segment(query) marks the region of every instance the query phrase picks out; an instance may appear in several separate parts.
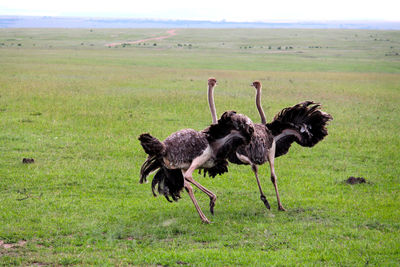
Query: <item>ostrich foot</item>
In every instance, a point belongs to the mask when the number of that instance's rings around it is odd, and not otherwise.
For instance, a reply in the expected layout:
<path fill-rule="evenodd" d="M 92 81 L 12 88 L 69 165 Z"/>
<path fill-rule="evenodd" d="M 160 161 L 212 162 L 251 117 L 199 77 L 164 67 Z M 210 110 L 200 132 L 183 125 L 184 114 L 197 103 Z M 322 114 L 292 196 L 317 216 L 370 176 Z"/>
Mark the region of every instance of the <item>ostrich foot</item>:
<path fill-rule="evenodd" d="M 206 224 L 210 224 L 210 221 L 205 217 L 200 219 L 202 220 L 202 222 Z"/>
<path fill-rule="evenodd" d="M 267 209 L 270 209 L 270 207 L 269 203 L 264 195 L 261 195 L 260 197 Z"/>
<path fill-rule="evenodd" d="M 214 214 L 214 209 L 216 198 L 215 196 L 214 198 L 210 198 L 210 202 L 209 207 L 210 205 L 210 211 L 213 216 Z"/>
<path fill-rule="evenodd" d="M 286 210 L 282 205 L 278 205 L 278 210 L 281 211 L 286 211 Z"/>

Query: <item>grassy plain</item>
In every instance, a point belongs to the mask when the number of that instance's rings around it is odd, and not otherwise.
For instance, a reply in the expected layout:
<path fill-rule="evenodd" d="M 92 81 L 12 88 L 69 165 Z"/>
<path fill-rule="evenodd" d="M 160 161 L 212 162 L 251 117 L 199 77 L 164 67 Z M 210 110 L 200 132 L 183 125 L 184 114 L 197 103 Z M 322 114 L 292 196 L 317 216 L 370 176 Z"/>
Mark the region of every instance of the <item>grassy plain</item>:
<path fill-rule="evenodd" d="M 400 31 L 238 29 L 230 30 L 178 29 L 176 36 L 160 41 L 110 48 L 104 45 L 111 42 L 132 41 L 165 34 L 163 29 L 0 29 L 0 265 L 141 265 L 196 266 L 343 265 L 400 265 L 400 116 Z M 153 198 L 148 184 L 139 185 L 139 169 L 146 156 L 136 139 L 141 132 L 150 132 L 161 139 L 182 128 L 204 129 L 211 121 L 206 98 L 206 81 L 209 76 L 215 76 L 219 82 L 215 95 L 218 114 L 230 108 L 248 115 L 255 121 L 259 119 L 254 103 L 254 89 L 248 85 L 255 79 L 262 80 L 264 87 L 262 104 L 269 120 L 281 109 L 307 99 L 322 102 L 324 110 L 333 115 L 328 137 L 311 150 L 293 145 L 289 154 L 276 160 L 276 168 L 282 201 L 288 212 L 278 212 L 268 167 L 261 167 L 262 185 L 273 208 L 268 212 L 260 200 L 256 183 L 249 166 L 230 165 L 229 173 L 214 179 L 198 177 L 198 181 L 217 194 L 216 213 L 213 217 L 208 212 L 208 199 L 199 190 L 195 193 L 205 213 L 214 223 L 208 225 L 202 224 L 188 196 L 183 192 L 180 202 L 171 204 L 161 197 Z M 351 185 L 342 182 L 350 176 L 361 176 L 367 179 L 367 184 Z M 35 164 L 22 164 L 22 158 L 35 158 Z"/>

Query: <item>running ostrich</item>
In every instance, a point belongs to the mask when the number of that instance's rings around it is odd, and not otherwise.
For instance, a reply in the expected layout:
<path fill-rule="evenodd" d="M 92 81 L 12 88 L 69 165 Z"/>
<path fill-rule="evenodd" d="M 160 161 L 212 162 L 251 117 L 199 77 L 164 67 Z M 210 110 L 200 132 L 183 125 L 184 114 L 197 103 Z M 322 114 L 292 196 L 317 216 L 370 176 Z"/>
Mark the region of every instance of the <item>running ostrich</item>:
<path fill-rule="evenodd" d="M 256 90 L 256 106 L 261 118 L 261 124 L 254 124 L 254 131 L 249 144 L 240 146 L 236 151 L 229 154 L 228 160 L 232 163 L 250 165 L 255 175 L 260 193 L 260 198 L 269 210 L 270 206 L 262 190 L 258 174 L 258 165 L 261 165 L 268 161 L 270 166 L 271 174 L 271 180 L 274 186 L 276 194 L 278 206 L 278 210 L 285 211 L 285 209 L 281 203 L 277 183 L 277 178 L 274 167 L 274 159 L 287 153 L 292 143 L 295 142 L 305 147 L 312 147 L 324 138 L 328 133 L 326 127 L 328 121 L 332 120 L 332 116 L 320 110 L 320 105 L 311 101 L 305 101 L 294 106 L 283 109 L 276 115 L 271 123 L 266 123 L 266 118 L 263 110 L 261 106 L 261 91 L 262 87 L 260 81 L 256 81 L 251 84 Z M 216 118 L 214 109 L 214 115 L 212 112 L 212 120 Z M 215 105 L 210 103 L 210 107 Z"/>
<path fill-rule="evenodd" d="M 176 202 L 180 197 L 180 191 L 184 188 L 188 193 L 202 221 L 206 223 L 210 222 L 201 210 L 193 193 L 192 184 L 210 197 L 210 210 L 212 214 L 216 199 L 216 195 L 193 179 L 192 175 L 195 170 L 201 168 L 211 169 L 219 164 L 223 161 L 241 145 L 248 144 L 254 131 L 253 123 L 249 118 L 234 111 L 226 111 L 218 121 L 202 131 L 196 131 L 192 129 L 186 129 L 173 133 L 162 142 L 147 133 L 139 135 L 139 139 L 144 150 L 149 156 L 142 166 L 140 183 L 144 183 L 149 173 L 153 171 L 158 170 L 153 179 L 152 184 L 153 195 L 155 195 L 154 189 L 158 184 L 158 192 L 167 198 L 172 197 Z"/>

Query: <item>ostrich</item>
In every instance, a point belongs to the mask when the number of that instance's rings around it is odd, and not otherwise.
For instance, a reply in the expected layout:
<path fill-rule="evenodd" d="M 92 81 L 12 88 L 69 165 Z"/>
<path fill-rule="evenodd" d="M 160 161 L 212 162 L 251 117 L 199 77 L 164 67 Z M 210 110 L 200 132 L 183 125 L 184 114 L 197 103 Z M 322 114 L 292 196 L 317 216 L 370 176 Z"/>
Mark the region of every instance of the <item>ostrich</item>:
<path fill-rule="evenodd" d="M 188 193 L 202 221 L 209 224 L 209 221 L 202 211 L 193 193 L 192 184 L 210 197 L 210 210 L 212 214 L 216 199 L 216 195 L 193 179 L 192 175 L 195 170 L 201 168 L 209 169 L 217 166 L 219 162 L 223 161 L 240 146 L 249 142 L 254 131 L 253 124 L 249 118 L 234 111 L 226 111 L 218 121 L 202 131 L 196 131 L 192 129 L 186 129 L 173 133 L 162 142 L 147 133 L 139 135 L 139 139 L 144 150 L 149 156 L 142 166 L 140 183 L 144 183 L 149 173 L 153 171 L 158 170 L 153 179 L 152 184 L 153 195 L 155 195 L 154 189 L 158 184 L 158 192 L 162 194 L 169 200 L 170 195 L 176 202 L 180 197 L 180 191 L 184 188 Z"/>
<path fill-rule="evenodd" d="M 260 193 L 260 197 L 266 207 L 270 210 L 270 206 L 262 190 L 258 174 L 258 165 L 261 165 L 268 161 L 270 166 L 271 174 L 271 180 L 274 186 L 276 194 L 278 206 L 278 210 L 285 211 L 285 209 L 281 203 L 277 183 L 277 178 L 274 167 L 274 159 L 287 153 L 292 143 L 296 142 L 302 146 L 308 147 L 312 147 L 324 138 L 328 133 L 326 127 L 327 122 L 332 120 L 332 116 L 324 112 L 320 111 L 320 105 L 311 101 L 305 101 L 294 106 L 283 109 L 276 115 L 271 123 L 266 123 L 265 115 L 261 105 L 261 84 L 258 80 L 251 84 L 256 90 L 256 105 L 261 118 L 261 124 L 254 124 L 254 131 L 249 144 L 240 146 L 236 151 L 229 154 L 228 159 L 231 163 L 250 165 L 255 175 L 257 183 Z M 212 118 L 214 122 L 215 115 L 212 112 Z"/>

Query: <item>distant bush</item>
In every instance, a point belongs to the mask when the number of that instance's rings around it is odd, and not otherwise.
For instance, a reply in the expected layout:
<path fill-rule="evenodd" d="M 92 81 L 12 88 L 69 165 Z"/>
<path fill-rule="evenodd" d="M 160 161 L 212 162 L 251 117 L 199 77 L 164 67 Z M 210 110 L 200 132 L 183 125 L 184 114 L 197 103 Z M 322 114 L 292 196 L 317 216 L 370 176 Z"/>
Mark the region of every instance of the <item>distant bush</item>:
<path fill-rule="evenodd" d="M 185 47 L 192 48 L 192 44 L 182 44 L 178 43 L 177 46 L 180 47 Z"/>

